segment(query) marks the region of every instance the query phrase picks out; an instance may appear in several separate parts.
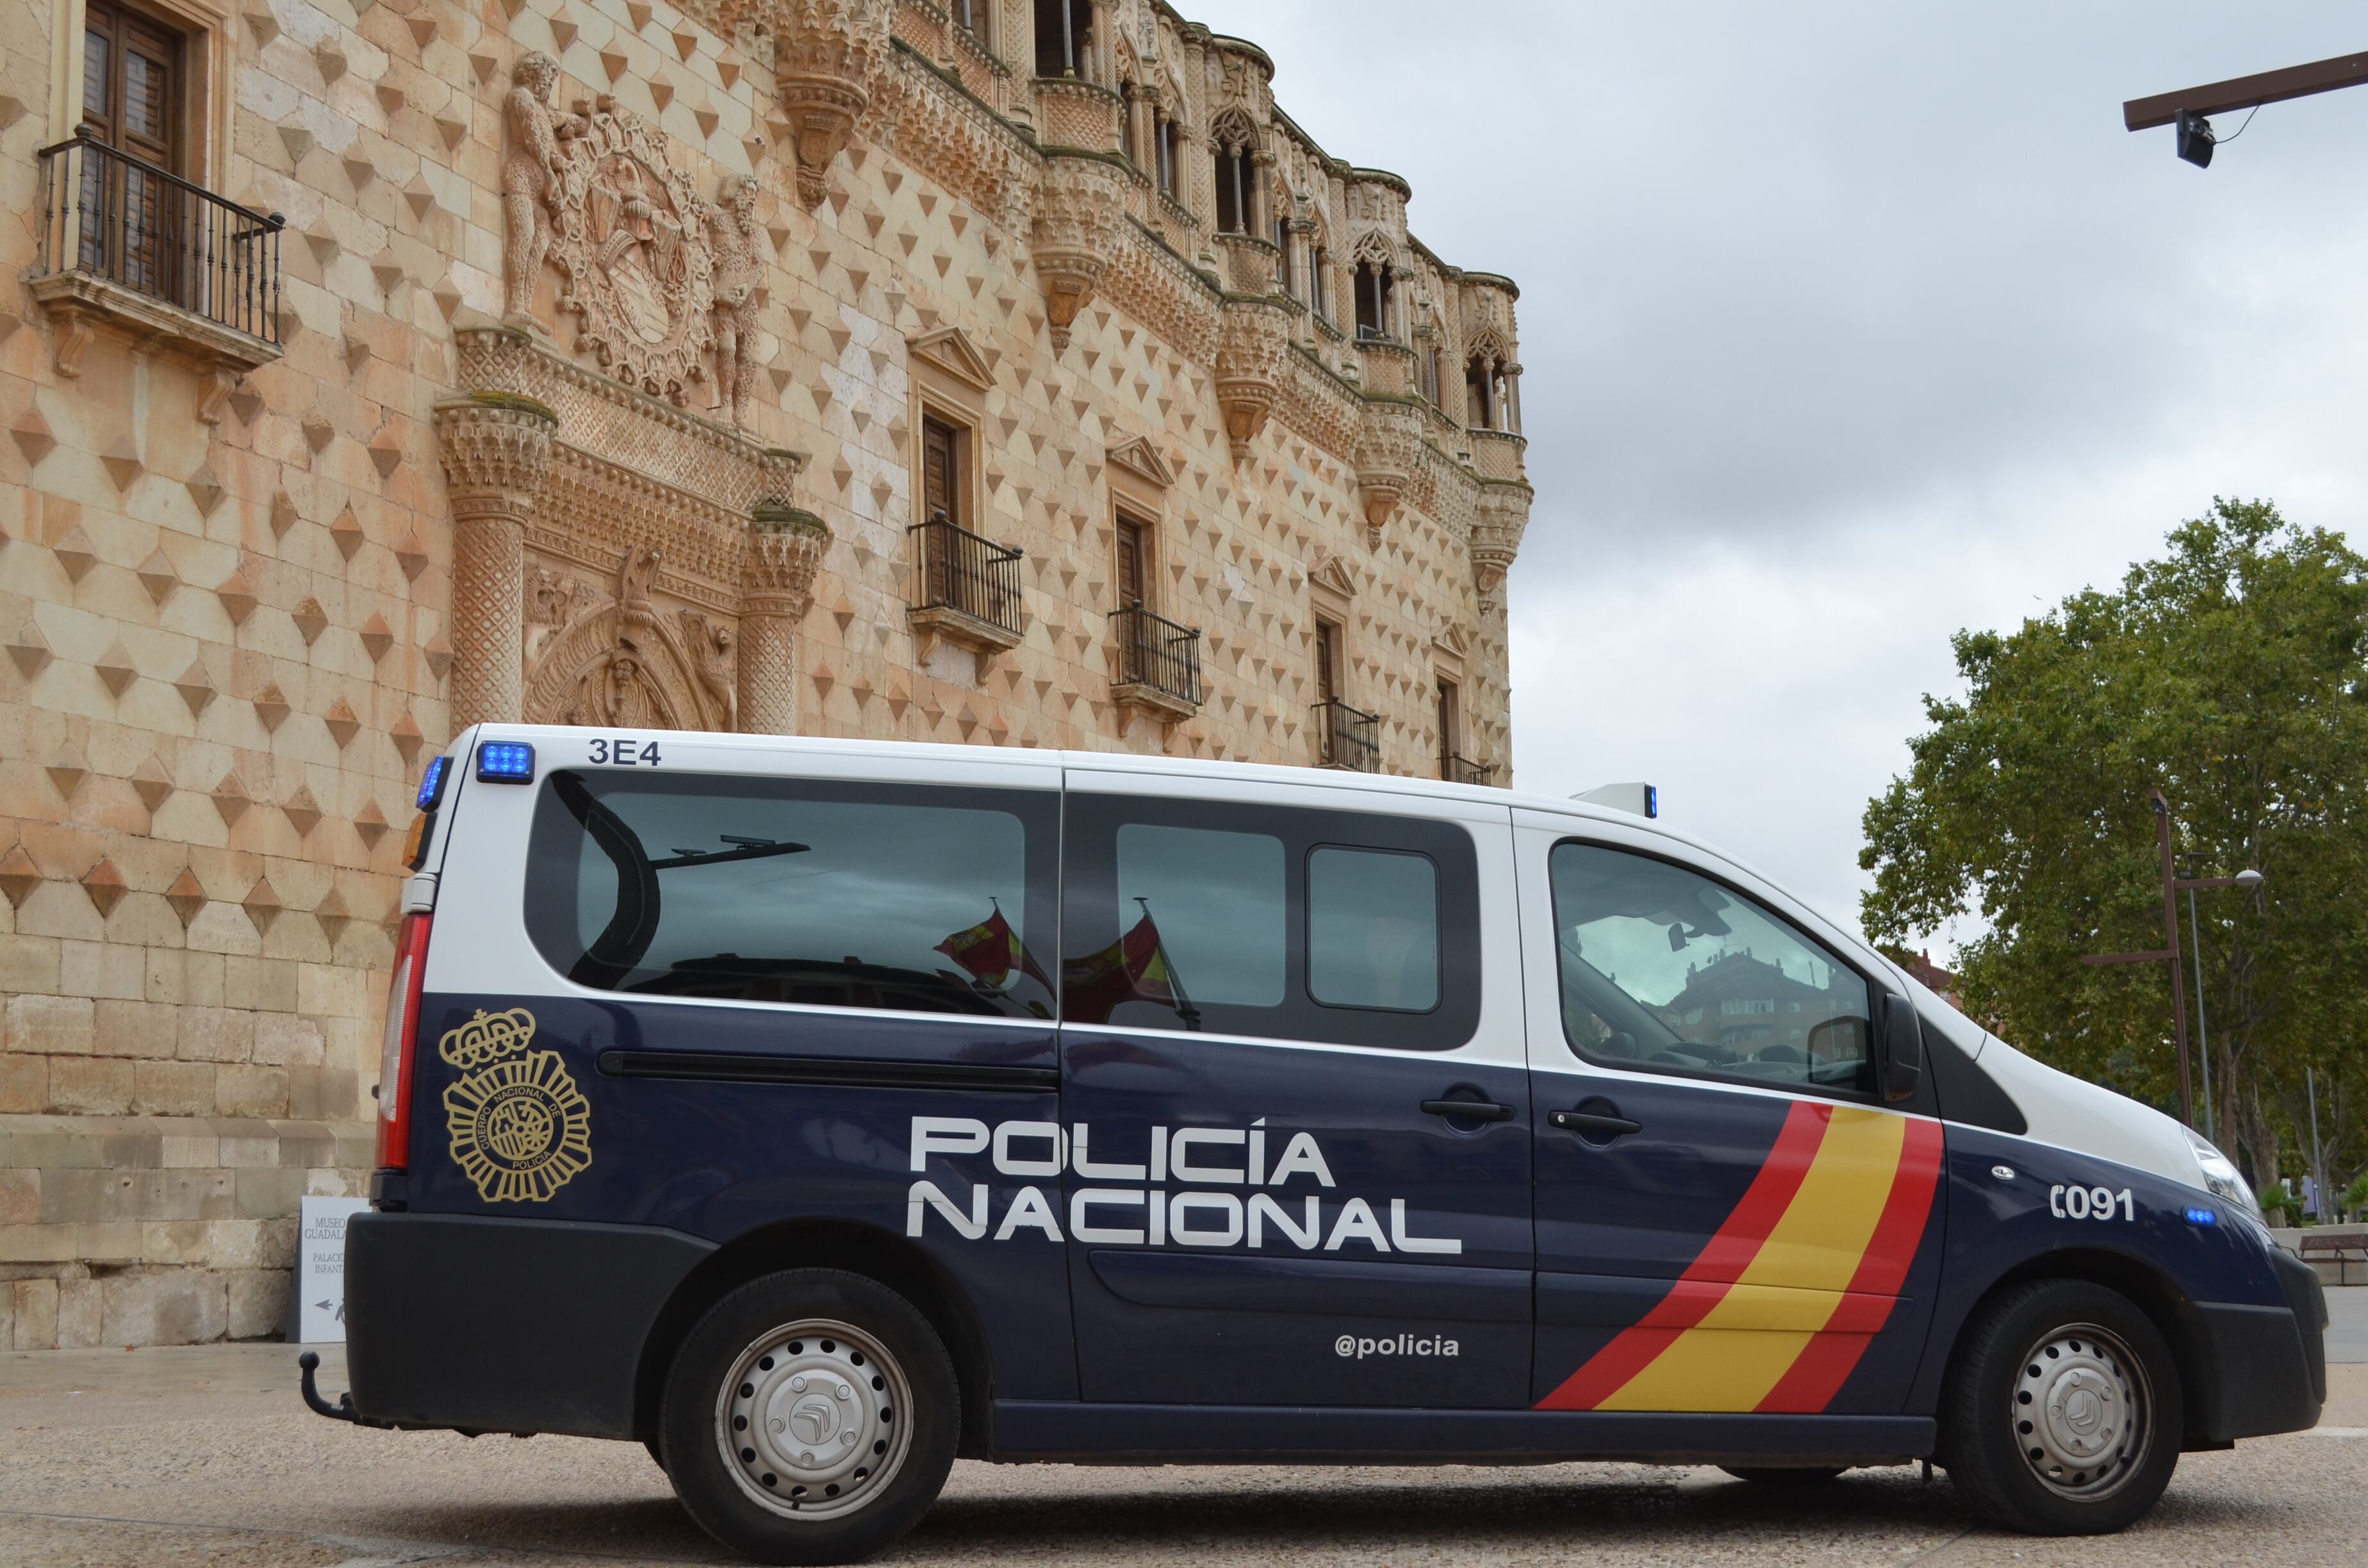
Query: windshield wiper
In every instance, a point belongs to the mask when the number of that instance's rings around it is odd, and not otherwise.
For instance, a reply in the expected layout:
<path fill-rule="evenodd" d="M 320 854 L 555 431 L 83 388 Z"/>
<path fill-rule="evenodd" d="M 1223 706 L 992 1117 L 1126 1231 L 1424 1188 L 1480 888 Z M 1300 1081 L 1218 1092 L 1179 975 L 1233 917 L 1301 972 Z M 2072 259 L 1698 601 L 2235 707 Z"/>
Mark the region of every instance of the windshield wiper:
<path fill-rule="evenodd" d="M 802 843 L 772 840 L 719 834 L 719 837 L 734 846 L 729 849 L 708 851 L 687 850 L 676 846 L 673 857 L 648 862 L 649 869 L 654 871 L 693 866 L 724 863 L 808 852 L 811 846 Z"/>

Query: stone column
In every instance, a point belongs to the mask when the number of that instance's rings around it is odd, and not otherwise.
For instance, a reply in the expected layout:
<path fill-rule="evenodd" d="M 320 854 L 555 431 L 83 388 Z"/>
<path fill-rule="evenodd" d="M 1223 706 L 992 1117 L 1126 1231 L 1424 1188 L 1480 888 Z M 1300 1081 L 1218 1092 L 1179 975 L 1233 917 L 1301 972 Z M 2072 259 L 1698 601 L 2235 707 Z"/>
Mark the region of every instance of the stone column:
<path fill-rule="evenodd" d="M 450 687 L 451 723 L 454 733 L 477 722 L 517 722 L 523 717 L 524 530 L 547 465 L 558 417 L 547 405 L 519 393 L 481 392 L 438 403 L 433 413 L 455 532 L 450 635 L 454 652 Z"/>
<path fill-rule="evenodd" d="M 743 562 L 737 656 L 738 723 L 743 733 L 791 734 L 798 733 L 798 630 L 812 602 L 814 577 L 831 534 L 817 516 L 782 504 L 760 502 L 754 509 Z"/>

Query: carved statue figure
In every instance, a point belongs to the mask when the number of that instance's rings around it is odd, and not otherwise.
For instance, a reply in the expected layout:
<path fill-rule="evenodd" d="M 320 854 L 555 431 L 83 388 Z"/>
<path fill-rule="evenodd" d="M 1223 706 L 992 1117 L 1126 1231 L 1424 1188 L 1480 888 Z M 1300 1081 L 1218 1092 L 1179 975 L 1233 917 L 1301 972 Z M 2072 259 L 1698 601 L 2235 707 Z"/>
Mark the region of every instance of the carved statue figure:
<path fill-rule="evenodd" d="M 737 700 L 734 632 L 728 626 L 712 620 L 697 610 L 681 611 L 682 631 L 693 662 L 693 673 L 705 697 L 723 718 L 723 729 L 737 730 Z"/>
<path fill-rule="evenodd" d="M 506 97 L 505 112 L 510 133 L 510 147 L 504 165 L 501 184 L 506 217 L 506 324 L 529 328 L 537 326 L 530 310 L 533 293 L 553 238 L 554 194 L 562 185 L 566 142 L 583 134 L 586 124 L 581 116 L 553 111 L 549 103 L 560 72 L 552 57 L 536 51 L 522 57 L 513 70 L 513 85 Z"/>
<path fill-rule="evenodd" d="M 746 410 L 755 387 L 757 367 L 754 359 L 757 324 L 757 290 L 763 268 L 756 243 L 756 203 L 760 183 L 751 176 L 727 177 L 712 217 L 716 277 L 714 291 L 715 344 L 718 397 L 736 426 L 746 425 Z"/>

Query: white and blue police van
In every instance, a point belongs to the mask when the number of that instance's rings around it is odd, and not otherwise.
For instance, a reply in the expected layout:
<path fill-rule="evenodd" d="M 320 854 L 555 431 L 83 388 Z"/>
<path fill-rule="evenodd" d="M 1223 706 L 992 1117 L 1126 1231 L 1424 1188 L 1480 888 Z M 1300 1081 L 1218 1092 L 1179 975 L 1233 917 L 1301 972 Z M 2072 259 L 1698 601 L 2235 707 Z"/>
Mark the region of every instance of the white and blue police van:
<path fill-rule="evenodd" d="M 1640 815 L 1574 801 L 1392 778 L 1118 755 L 489 725 L 463 734 L 422 785 L 384 1040 L 379 1167 L 347 1244 L 349 1396 L 314 1408 L 378 1427 L 583 1435 L 645 1443 L 693 1517 L 729 1548 L 763 1562 L 847 1562 L 892 1543 L 929 1508 L 957 1457 L 1012 1462 L 1535 1463 L 1608 1458 L 1710 1464 L 1769 1483 L 1930 1459 L 1987 1519 L 2040 1534 L 2117 1530 L 2154 1505 L 2182 1452 L 2313 1426 L 2324 1398 L 2324 1300 L 2313 1273 L 2274 1245 L 2232 1164 L 2175 1120 L 2024 1057 L 1935 998 L 1876 950 L 1736 861 Z"/>

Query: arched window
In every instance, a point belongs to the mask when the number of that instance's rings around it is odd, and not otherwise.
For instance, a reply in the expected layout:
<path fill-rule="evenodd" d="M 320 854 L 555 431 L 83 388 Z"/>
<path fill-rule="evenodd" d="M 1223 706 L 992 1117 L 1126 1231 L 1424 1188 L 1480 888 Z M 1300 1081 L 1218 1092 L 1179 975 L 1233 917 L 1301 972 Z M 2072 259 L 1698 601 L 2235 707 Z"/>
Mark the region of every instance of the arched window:
<path fill-rule="evenodd" d="M 1382 339 L 1391 337 L 1391 305 L 1395 284 L 1394 271 L 1386 263 L 1368 256 L 1359 261 L 1356 273 L 1356 321 L 1358 335 L 1363 339 Z"/>
<path fill-rule="evenodd" d="M 1436 406 L 1440 405 L 1441 395 L 1442 350 L 1434 344 L 1424 352 L 1420 364 L 1421 394 L 1424 400 Z"/>
<path fill-rule="evenodd" d="M 1247 234 L 1252 233 L 1256 187 L 1256 132 L 1245 117 L 1234 110 L 1217 120 L 1211 138 L 1214 169 L 1217 222 L 1219 232 Z"/>
<path fill-rule="evenodd" d="M 1475 354 L 1468 360 L 1465 383 L 1467 403 L 1466 422 L 1473 427 L 1496 428 L 1497 419 L 1493 366 L 1484 354 Z"/>
<path fill-rule="evenodd" d="M 1034 32 L 1037 76 L 1043 77 L 1082 76 L 1087 74 L 1087 48 L 1093 23 L 1093 0 L 1034 0 Z"/>
<path fill-rule="evenodd" d="M 1317 317 L 1329 324 L 1334 320 L 1329 290 L 1329 263 L 1328 251 L 1319 244 L 1312 251 L 1309 278 L 1311 306 Z"/>
<path fill-rule="evenodd" d="M 1134 102 L 1136 92 L 1135 85 L 1130 79 L 1121 78 L 1118 88 L 1121 103 L 1120 114 L 1121 153 L 1131 164 L 1141 165 L 1136 139 Z"/>
<path fill-rule="evenodd" d="M 1161 112 L 1155 119 L 1155 143 L 1156 180 L 1161 194 L 1171 200 L 1178 199 L 1177 177 L 1179 132 L 1174 119 Z"/>
<path fill-rule="evenodd" d="M 1298 298 L 1298 289 L 1292 264 L 1289 218 L 1279 210 L 1273 219 L 1271 239 L 1277 249 L 1276 276 L 1278 290 L 1294 299 Z M 1278 201 L 1278 209 L 1285 204 Z"/>

